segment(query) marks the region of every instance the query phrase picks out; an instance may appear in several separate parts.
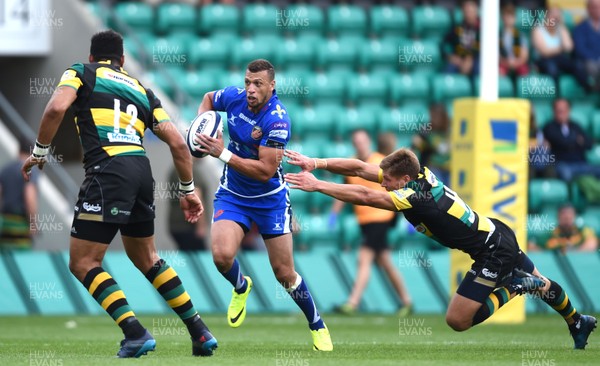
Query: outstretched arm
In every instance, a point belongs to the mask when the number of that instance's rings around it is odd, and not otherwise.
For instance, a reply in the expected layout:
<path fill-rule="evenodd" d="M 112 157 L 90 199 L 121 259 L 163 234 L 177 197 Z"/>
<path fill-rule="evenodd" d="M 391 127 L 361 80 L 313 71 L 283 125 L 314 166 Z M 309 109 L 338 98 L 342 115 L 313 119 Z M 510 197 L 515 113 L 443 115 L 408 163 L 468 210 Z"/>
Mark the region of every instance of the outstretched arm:
<path fill-rule="evenodd" d="M 315 169 L 324 169 L 333 173 L 346 176 L 358 176 L 366 180 L 375 182 L 379 182 L 379 173 L 380 169 L 378 165 L 366 163 L 358 159 L 334 158 L 323 159 L 311 158 L 291 150 L 286 150 L 285 155 L 288 159 L 288 163 L 299 166 L 305 171 L 309 172 Z"/>
<path fill-rule="evenodd" d="M 346 184 L 339 184 L 319 180 L 312 174 L 308 172 L 302 172 L 300 173 L 289 173 L 285 175 L 285 180 L 292 184 L 291 189 L 299 189 L 310 192 L 316 191 L 330 196 L 342 201 L 358 205 L 362 205 L 374 207 L 391 211 L 398 211 L 390 195 L 386 192 L 373 190 L 360 185 Z"/>

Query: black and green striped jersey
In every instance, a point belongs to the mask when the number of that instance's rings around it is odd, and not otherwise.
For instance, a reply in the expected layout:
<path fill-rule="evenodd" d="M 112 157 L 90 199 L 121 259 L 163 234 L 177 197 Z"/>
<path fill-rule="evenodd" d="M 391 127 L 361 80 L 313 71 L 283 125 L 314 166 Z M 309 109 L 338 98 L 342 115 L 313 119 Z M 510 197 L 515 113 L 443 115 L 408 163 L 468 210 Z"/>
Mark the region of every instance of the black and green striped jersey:
<path fill-rule="evenodd" d="M 163 110 L 159 99 L 155 97 L 151 90 L 143 87 L 138 80 L 130 76 L 120 67 L 112 65 L 110 61 L 103 61 L 96 63 L 86 64 L 76 63 L 65 71 L 58 86 L 68 86 L 77 90 L 77 99 L 73 104 L 77 127 L 84 153 L 84 167 L 86 168 L 108 157 L 120 155 L 146 155 L 142 143 L 146 128 L 152 128 L 154 123 L 160 123 L 169 120 L 169 116 Z"/>
<path fill-rule="evenodd" d="M 443 184 L 427 167 L 423 167 L 416 180 L 411 181 L 403 188 L 389 193 L 398 211 L 402 211 L 407 220 L 414 226 L 417 231 L 430 237 L 446 247 L 463 251 L 473 256 L 485 248 L 485 243 L 495 229 L 493 222 L 487 217 L 479 215 L 473 210 L 452 190 Z M 382 176 L 380 171 L 380 181 Z"/>

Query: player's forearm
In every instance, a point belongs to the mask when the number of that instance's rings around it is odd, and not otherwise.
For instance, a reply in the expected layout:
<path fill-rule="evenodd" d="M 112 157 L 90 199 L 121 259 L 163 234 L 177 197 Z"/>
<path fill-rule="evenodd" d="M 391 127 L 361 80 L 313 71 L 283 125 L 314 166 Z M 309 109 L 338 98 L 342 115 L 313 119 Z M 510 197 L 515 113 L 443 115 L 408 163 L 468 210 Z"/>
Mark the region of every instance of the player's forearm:
<path fill-rule="evenodd" d="M 182 138 L 181 143 L 170 145 L 170 149 L 174 164 L 180 181 L 184 182 L 188 182 L 193 180 L 192 164 L 192 158 L 190 154 L 187 146 Z"/>
<path fill-rule="evenodd" d="M 341 201 L 359 205 L 368 205 L 369 189 L 360 185 L 340 184 L 323 181 L 319 181 L 316 186 L 317 191 L 337 199 Z"/>
<path fill-rule="evenodd" d="M 379 171 L 378 167 L 364 162 L 358 159 L 332 158 L 326 159 L 317 159 L 317 168 L 323 169 L 336 174 L 347 176 L 358 176 L 367 180 L 375 182 L 379 181 L 378 175 Z"/>
<path fill-rule="evenodd" d="M 260 160 L 250 159 L 245 159 L 233 154 L 231 158 L 227 164 L 232 168 L 238 172 L 248 177 L 262 182 L 266 182 L 274 176 L 275 172 L 271 165 L 266 164 Z"/>
<path fill-rule="evenodd" d="M 37 140 L 40 144 L 49 145 L 52 141 L 55 136 L 64 116 L 65 112 L 64 110 L 60 110 L 55 108 L 49 104 L 46 108 L 43 115 L 40 123 L 40 127 L 38 133 Z"/>

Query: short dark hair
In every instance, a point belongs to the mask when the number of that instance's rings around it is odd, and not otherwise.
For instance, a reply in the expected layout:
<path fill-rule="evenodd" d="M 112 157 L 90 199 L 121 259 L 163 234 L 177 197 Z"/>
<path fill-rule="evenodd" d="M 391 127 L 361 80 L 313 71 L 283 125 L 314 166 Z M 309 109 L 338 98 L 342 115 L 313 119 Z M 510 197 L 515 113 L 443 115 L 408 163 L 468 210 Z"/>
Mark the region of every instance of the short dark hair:
<path fill-rule="evenodd" d="M 96 61 L 103 60 L 112 60 L 120 62 L 120 60 L 123 55 L 123 37 L 116 31 L 110 29 L 99 32 L 93 35 L 91 39 L 90 53 Z"/>
<path fill-rule="evenodd" d="M 246 69 L 252 73 L 258 73 L 256 72 L 266 71 L 272 81 L 275 77 L 275 72 L 274 67 L 268 60 L 264 59 L 258 59 L 253 61 L 251 61 L 248 65 Z"/>
<path fill-rule="evenodd" d="M 417 156 L 410 150 L 406 148 L 400 148 L 384 158 L 380 164 L 380 168 L 395 177 L 399 177 L 407 174 L 413 180 L 417 179 L 421 167 Z"/>

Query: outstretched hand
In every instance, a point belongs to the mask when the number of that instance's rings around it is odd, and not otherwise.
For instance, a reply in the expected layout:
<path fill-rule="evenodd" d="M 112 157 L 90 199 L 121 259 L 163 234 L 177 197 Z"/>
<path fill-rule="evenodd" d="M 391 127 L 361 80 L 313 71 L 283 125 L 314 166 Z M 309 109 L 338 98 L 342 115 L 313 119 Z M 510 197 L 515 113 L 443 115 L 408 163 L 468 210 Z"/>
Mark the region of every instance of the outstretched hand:
<path fill-rule="evenodd" d="M 288 159 L 287 161 L 289 164 L 299 166 L 303 171 L 310 172 L 316 168 L 316 159 L 311 158 L 292 150 L 285 150 L 284 154 Z"/>
<path fill-rule="evenodd" d="M 45 163 L 46 163 L 46 159 L 44 158 L 37 158 L 32 155 L 25 160 L 25 161 L 21 169 L 21 172 L 23 177 L 26 182 L 29 182 L 31 173 L 31 168 L 32 170 L 33 166 L 37 165 L 40 170 L 42 170 Z"/>
<path fill-rule="evenodd" d="M 185 220 L 190 223 L 196 223 L 202 215 L 204 210 L 203 205 L 199 197 L 194 193 L 192 194 L 182 195 L 180 198 L 180 206 L 184 214 Z"/>
<path fill-rule="evenodd" d="M 298 173 L 289 173 L 284 176 L 285 180 L 291 184 L 289 188 L 295 189 L 299 189 L 304 191 L 311 192 L 316 191 L 319 180 L 311 173 L 307 171 L 305 171 Z"/>

